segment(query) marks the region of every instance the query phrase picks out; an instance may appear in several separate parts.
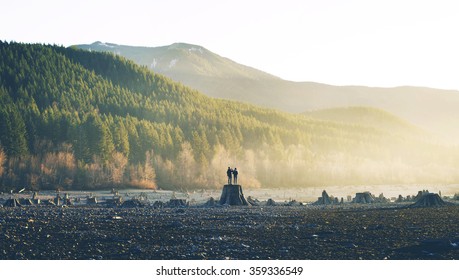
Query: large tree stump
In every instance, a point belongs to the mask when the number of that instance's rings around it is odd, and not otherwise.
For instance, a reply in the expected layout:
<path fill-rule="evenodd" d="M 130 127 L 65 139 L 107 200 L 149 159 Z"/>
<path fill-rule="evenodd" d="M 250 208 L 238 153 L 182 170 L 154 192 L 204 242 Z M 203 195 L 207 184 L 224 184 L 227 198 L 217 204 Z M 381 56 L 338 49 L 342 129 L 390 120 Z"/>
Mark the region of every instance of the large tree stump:
<path fill-rule="evenodd" d="M 441 207 L 447 205 L 447 203 L 441 199 L 441 198 L 438 194 L 434 193 L 426 193 L 420 197 L 414 204 L 410 205 L 410 207 Z"/>
<path fill-rule="evenodd" d="M 356 193 L 356 196 L 353 201 L 355 203 L 373 203 L 374 201 L 374 199 L 370 192 L 364 192 L 362 193 Z"/>
<path fill-rule="evenodd" d="M 244 206 L 248 206 L 249 204 L 245 198 L 243 194 L 241 185 L 224 185 L 219 203 L 221 205 L 227 205 Z"/>

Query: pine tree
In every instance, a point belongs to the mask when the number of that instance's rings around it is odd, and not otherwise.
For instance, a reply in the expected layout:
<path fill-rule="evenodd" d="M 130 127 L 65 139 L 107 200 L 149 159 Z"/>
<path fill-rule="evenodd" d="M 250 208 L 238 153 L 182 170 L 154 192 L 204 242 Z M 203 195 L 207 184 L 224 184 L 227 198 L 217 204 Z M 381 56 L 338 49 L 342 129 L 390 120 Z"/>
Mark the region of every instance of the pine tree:
<path fill-rule="evenodd" d="M 26 127 L 23 119 L 20 113 L 15 106 L 11 106 L 4 108 L 0 108 L 0 144 L 4 147 L 5 151 L 8 156 L 22 156 L 28 154 L 27 136 Z"/>
<path fill-rule="evenodd" d="M 113 140 L 115 147 L 116 150 L 124 155 L 124 156 L 129 157 L 130 148 L 129 145 L 129 135 L 127 130 L 124 124 L 121 120 L 117 120 L 114 124 L 113 136 Z"/>
<path fill-rule="evenodd" d="M 108 160 L 113 152 L 114 148 L 112 137 L 107 125 L 103 122 L 99 116 L 95 114 L 90 114 L 84 124 L 88 147 L 91 154 L 99 157 L 104 160 Z"/>

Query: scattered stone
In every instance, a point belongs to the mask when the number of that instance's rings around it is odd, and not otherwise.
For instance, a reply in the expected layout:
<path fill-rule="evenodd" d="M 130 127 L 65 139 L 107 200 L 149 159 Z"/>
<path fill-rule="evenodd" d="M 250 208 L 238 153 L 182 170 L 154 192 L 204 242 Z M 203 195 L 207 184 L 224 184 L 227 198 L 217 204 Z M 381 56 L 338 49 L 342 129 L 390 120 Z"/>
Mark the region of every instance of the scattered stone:
<path fill-rule="evenodd" d="M 123 208 L 141 208 L 147 206 L 147 203 L 138 199 L 134 198 L 135 199 L 128 200 L 123 202 L 120 207 Z"/>
<path fill-rule="evenodd" d="M 106 200 L 106 204 L 109 206 L 116 207 L 121 206 L 123 202 L 123 198 L 120 196 L 114 196 L 113 198 L 109 199 Z"/>
<path fill-rule="evenodd" d="M 56 204 L 55 204 L 53 199 L 48 199 L 50 200 L 46 200 L 42 201 L 42 204 L 46 206 L 56 206 Z"/>
<path fill-rule="evenodd" d="M 35 205 L 34 201 L 32 199 L 28 199 L 24 198 L 19 200 L 20 204 L 24 206 L 28 206 Z"/>
<path fill-rule="evenodd" d="M 459 249 L 457 245 L 458 240 L 444 239 L 426 239 L 419 242 L 414 245 L 404 247 L 396 249 L 400 259 L 433 259 L 439 260 L 444 259 L 443 255 L 448 254 L 453 254 L 457 255 Z"/>
<path fill-rule="evenodd" d="M 153 208 L 158 209 L 164 208 L 164 203 L 161 201 L 155 201 L 153 204 Z"/>
<path fill-rule="evenodd" d="M 7 200 L 6 201 L 3 205 L 5 207 L 20 207 L 22 206 L 18 199 L 14 198 L 11 198 Z"/>
<path fill-rule="evenodd" d="M 148 199 L 148 197 L 146 193 L 145 192 L 141 192 L 138 198 L 139 200 L 143 201 L 147 201 Z"/>
<path fill-rule="evenodd" d="M 287 205 L 288 206 L 300 206 L 304 205 L 302 203 L 295 200 L 292 200 L 288 202 Z"/>
<path fill-rule="evenodd" d="M 169 227 L 174 228 L 183 228 L 184 226 L 184 224 L 179 221 L 176 221 L 172 222 L 170 225 L 169 223 Z"/>
<path fill-rule="evenodd" d="M 64 199 L 62 203 L 63 206 L 69 206 L 73 205 L 73 203 L 70 198 L 66 198 L 68 199 Z"/>

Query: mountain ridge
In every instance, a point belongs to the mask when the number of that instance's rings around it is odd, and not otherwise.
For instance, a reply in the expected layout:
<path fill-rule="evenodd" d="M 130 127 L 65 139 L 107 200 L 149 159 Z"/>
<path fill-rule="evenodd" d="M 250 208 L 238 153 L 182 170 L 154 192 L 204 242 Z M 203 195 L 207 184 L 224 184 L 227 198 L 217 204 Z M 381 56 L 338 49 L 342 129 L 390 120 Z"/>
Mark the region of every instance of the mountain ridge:
<path fill-rule="evenodd" d="M 146 66 L 152 70 L 159 70 L 158 72 L 163 74 L 173 67 L 177 66 L 173 59 L 182 59 L 184 54 L 195 54 L 191 58 L 196 62 L 206 63 L 203 60 L 199 61 L 199 57 L 203 57 L 214 63 L 222 65 L 229 62 L 228 69 L 222 70 L 214 67 L 210 64 L 205 64 L 198 67 L 195 65 L 185 65 L 189 67 L 194 67 L 198 74 L 209 74 L 210 72 L 204 70 L 205 66 L 211 66 L 213 71 L 211 77 L 220 76 L 224 74 L 237 74 L 248 77 L 258 79 L 281 79 L 275 76 L 246 65 L 239 64 L 228 58 L 220 56 L 199 45 L 179 42 L 164 46 L 154 47 L 119 45 L 111 43 L 103 43 L 98 41 L 91 44 L 75 45 L 73 47 L 95 51 L 107 51 L 108 46 L 108 51 L 118 55 L 121 55 L 133 60 L 138 64 Z M 161 61 L 157 60 L 158 58 L 161 58 Z"/>
<path fill-rule="evenodd" d="M 265 107 L 278 109 L 287 112 L 293 113 L 339 107 L 348 107 L 359 106 L 379 108 L 396 115 L 412 123 L 437 135 L 448 142 L 459 143 L 459 126 L 455 125 L 455 120 L 459 119 L 459 91 L 410 86 L 403 86 L 386 88 L 382 87 L 350 86 L 337 86 L 313 82 L 300 82 L 288 81 L 248 66 L 241 65 L 229 59 L 221 57 L 207 50 L 208 56 L 198 59 L 196 55 L 187 57 L 183 51 L 179 61 L 175 61 L 174 67 L 169 67 L 175 57 L 166 48 L 172 46 L 187 46 L 185 42 L 161 47 L 133 47 L 110 44 L 111 48 L 106 47 L 101 43 L 87 45 L 75 45 L 75 47 L 100 51 L 108 51 L 125 57 L 156 72 L 167 76 L 212 97 L 241 101 Z M 152 68 L 151 62 L 153 57 L 145 54 L 153 52 L 159 56 L 158 48 L 164 51 L 162 55 L 164 61 Z M 200 46 L 189 44 L 195 48 L 204 48 Z M 221 58 L 214 62 L 213 57 Z"/>

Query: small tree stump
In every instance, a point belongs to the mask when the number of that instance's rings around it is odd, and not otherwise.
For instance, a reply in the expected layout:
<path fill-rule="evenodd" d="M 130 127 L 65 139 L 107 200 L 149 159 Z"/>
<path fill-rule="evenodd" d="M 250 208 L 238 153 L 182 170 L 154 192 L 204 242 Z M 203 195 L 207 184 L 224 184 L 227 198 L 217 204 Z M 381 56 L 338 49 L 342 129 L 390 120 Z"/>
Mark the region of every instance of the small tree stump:
<path fill-rule="evenodd" d="M 318 200 L 313 204 L 316 205 L 328 205 L 333 203 L 334 202 L 329 196 L 325 190 L 324 191 L 323 189 L 322 196 L 318 198 Z"/>
<path fill-rule="evenodd" d="M 206 207 L 215 207 L 217 204 L 216 200 L 212 197 L 210 197 L 208 201 L 203 205 Z"/>
<path fill-rule="evenodd" d="M 275 206 L 276 204 L 276 203 L 273 199 L 269 198 L 267 201 L 266 205 L 269 206 Z"/>
<path fill-rule="evenodd" d="M 244 206 L 248 206 L 249 204 L 245 198 L 243 194 L 241 185 L 224 185 L 219 203 L 221 205 L 225 205 Z"/>
<path fill-rule="evenodd" d="M 94 205 L 98 203 L 98 201 L 96 197 L 87 197 L 87 204 L 90 205 Z"/>
<path fill-rule="evenodd" d="M 188 206 L 188 204 L 185 199 L 181 199 L 173 198 L 175 199 L 170 199 L 170 200 L 166 205 L 166 207 L 176 208 L 177 207 L 184 207 Z"/>

